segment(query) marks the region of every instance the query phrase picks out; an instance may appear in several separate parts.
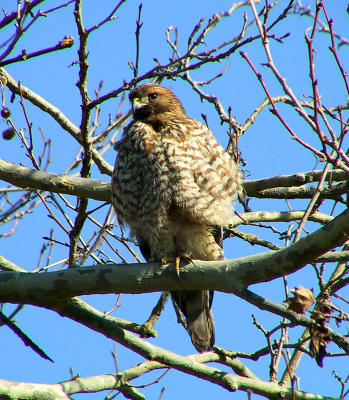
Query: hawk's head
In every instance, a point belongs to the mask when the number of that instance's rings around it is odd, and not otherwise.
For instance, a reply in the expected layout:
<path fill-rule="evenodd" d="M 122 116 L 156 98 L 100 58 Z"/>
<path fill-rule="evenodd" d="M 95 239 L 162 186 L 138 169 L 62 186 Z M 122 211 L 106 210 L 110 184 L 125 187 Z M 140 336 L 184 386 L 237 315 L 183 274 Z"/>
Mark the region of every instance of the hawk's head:
<path fill-rule="evenodd" d="M 171 90 L 156 84 L 143 84 L 132 90 L 129 96 L 132 106 L 135 119 L 152 124 L 152 125 L 160 123 L 161 124 L 165 123 L 173 114 L 177 116 L 185 115 L 185 111 L 181 103 Z"/>

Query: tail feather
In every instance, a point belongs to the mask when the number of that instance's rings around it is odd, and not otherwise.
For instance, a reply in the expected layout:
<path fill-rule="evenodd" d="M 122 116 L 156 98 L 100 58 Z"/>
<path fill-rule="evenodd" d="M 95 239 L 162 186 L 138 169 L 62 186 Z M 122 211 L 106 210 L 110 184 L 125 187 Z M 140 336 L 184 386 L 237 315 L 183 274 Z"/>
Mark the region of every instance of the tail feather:
<path fill-rule="evenodd" d="M 214 344 L 215 338 L 213 317 L 210 310 L 213 296 L 213 291 L 179 291 L 177 292 L 171 292 L 172 299 L 176 310 L 178 309 L 184 315 L 186 324 L 185 328 L 186 328 L 191 338 L 191 340 L 195 348 L 200 352 L 211 350 Z"/>

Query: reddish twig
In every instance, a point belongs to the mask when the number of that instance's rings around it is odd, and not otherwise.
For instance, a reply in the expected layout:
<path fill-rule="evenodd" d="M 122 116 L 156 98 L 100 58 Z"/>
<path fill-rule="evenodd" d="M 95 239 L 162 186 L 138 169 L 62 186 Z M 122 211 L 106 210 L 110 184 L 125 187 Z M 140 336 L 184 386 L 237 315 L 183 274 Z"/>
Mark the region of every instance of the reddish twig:
<path fill-rule="evenodd" d="M 257 78 L 260 82 L 267 96 L 272 107 L 271 112 L 276 115 L 291 135 L 291 137 L 303 146 L 312 152 L 321 159 L 324 159 L 324 154 L 313 147 L 299 138 L 281 115 L 278 110 L 273 99 L 268 90 L 265 84 L 262 76 L 256 69 L 246 53 L 241 51 L 240 54 L 247 62 L 255 74 Z"/>
<path fill-rule="evenodd" d="M 24 50 L 22 50 L 21 54 L 12 58 L 2 61 L 0 61 L 0 67 L 4 67 L 4 66 L 18 62 L 21 62 L 26 61 L 32 58 L 33 58 L 56 51 L 72 47 L 74 43 L 74 39 L 71 37 L 65 36 L 59 43 L 51 47 L 50 47 L 29 53 L 28 53 Z"/>

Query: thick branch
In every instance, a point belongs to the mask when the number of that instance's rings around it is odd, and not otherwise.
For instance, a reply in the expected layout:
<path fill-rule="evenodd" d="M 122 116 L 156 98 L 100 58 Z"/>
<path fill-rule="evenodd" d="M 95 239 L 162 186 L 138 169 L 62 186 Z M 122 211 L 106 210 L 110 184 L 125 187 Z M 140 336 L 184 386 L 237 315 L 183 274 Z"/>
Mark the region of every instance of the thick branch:
<path fill-rule="evenodd" d="M 109 182 L 71 176 L 55 174 L 41 171 L 37 171 L 29 168 L 16 165 L 0 159 L 0 179 L 19 187 L 35 189 L 58 193 L 69 194 L 93 199 L 103 201 L 110 201 L 111 195 L 111 188 Z"/>
<path fill-rule="evenodd" d="M 297 399 L 327 399 L 320 396 L 284 388 L 272 383 L 267 383 L 254 378 L 253 375 L 248 378 L 242 377 L 238 377 L 215 368 L 204 365 L 197 361 L 205 362 L 206 360 L 180 356 L 153 345 L 122 329 L 115 323 L 111 317 L 105 315 L 91 306 L 79 299 L 73 299 L 60 301 L 54 300 L 45 302 L 42 306 L 53 310 L 64 316 L 68 317 L 122 344 L 126 347 L 136 352 L 149 360 L 153 360 L 168 366 L 214 383 L 230 391 L 240 390 L 249 391 L 261 394 L 268 397 L 278 398 L 279 397 Z M 14 270 L 18 270 L 19 268 L 3 259 L 0 259 L 0 263 L 6 264 L 7 268 Z M 198 357 L 205 357 L 204 354 Z M 303 318 L 307 317 L 299 316 Z"/>
<path fill-rule="evenodd" d="M 64 302 L 56 306 L 52 306 L 59 314 L 70 318 L 89 327 L 89 328 L 101 333 L 110 338 L 115 340 L 146 358 L 160 363 L 216 384 L 230 391 L 241 390 L 260 394 L 272 398 L 303 399 L 314 400 L 319 399 L 324 400 L 328 398 L 281 387 L 276 384 L 255 379 L 247 378 L 234 375 L 213 367 L 202 364 L 191 357 L 184 357 L 165 350 L 149 343 L 122 329 L 110 322 L 108 317 L 105 317 L 102 313 L 78 299 L 72 301 Z M 81 386 L 73 384 L 70 390 L 80 388 Z M 56 398 L 64 399 L 62 391 L 61 396 Z M 6 384 L 6 381 L 0 381 L 1 384 Z"/>
<path fill-rule="evenodd" d="M 245 181 L 245 190 L 251 194 L 255 191 L 257 192 L 271 188 L 282 187 L 301 186 L 308 183 L 320 181 L 319 180 L 324 170 L 315 170 L 306 172 L 298 173 L 291 175 L 280 175 L 275 177 L 253 180 Z M 337 169 L 339 170 L 330 170 L 327 174 L 325 179 L 327 182 L 349 180 L 349 175 L 345 171 Z"/>
<path fill-rule="evenodd" d="M 234 215 L 230 221 L 231 228 L 241 224 L 247 224 L 261 221 L 266 222 L 289 222 L 301 219 L 304 215 L 304 211 L 295 211 L 281 212 L 277 211 L 273 212 L 259 211 L 254 212 L 250 212 Z M 333 217 L 319 212 L 316 212 L 312 214 L 307 218 L 311 221 L 322 223 L 326 223 L 333 220 Z"/>
<path fill-rule="evenodd" d="M 273 188 L 251 193 L 251 197 L 262 198 L 289 199 L 294 199 L 301 198 L 305 199 L 312 198 L 317 192 L 316 187 L 306 186 L 302 186 L 298 187 L 285 187 Z M 347 192 L 349 188 L 348 181 L 345 181 L 332 186 L 327 186 L 322 188 L 319 198 L 329 198 L 336 199 L 340 196 Z M 349 174 L 346 175 L 349 176 Z"/>
<path fill-rule="evenodd" d="M 105 181 L 88 179 L 77 177 L 55 174 L 41 171 L 37 171 L 26 167 L 15 165 L 0 158 L 0 179 L 19 187 L 36 189 L 59 193 L 74 195 L 109 202 L 111 197 L 111 190 L 110 183 Z M 316 181 L 320 178 L 322 171 L 311 171 L 309 172 L 299 173 L 292 175 L 285 175 L 257 180 L 244 180 L 244 186 L 247 196 L 252 197 L 268 197 L 267 193 L 269 188 L 275 188 L 286 187 L 294 185 L 302 185 L 301 181 L 305 183 Z M 315 188 L 307 187 L 292 187 L 286 190 L 295 191 L 294 197 L 311 197 Z M 327 179 L 335 181 L 345 180 L 349 179 L 349 175 L 339 170 L 334 170 Z M 306 182 L 303 180 L 305 176 Z"/>
<path fill-rule="evenodd" d="M 54 393 L 55 399 L 69 399 L 69 395 L 77 393 L 83 393 L 96 392 L 106 390 L 127 388 L 134 389 L 128 382 L 156 369 L 167 369 L 167 366 L 157 361 L 147 361 L 115 374 L 109 374 L 87 377 L 76 377 L 70 380 L 55 384 L 23 383 L 4 380 L 0 380 L 0 394 L 8 393 L 14 399 L 29 399 L 39 393 L 44 397 L 45 394 Z M 193 360 L 200 363 L 215 362 L 222 363 L 233 368 L 236 373 L 247 373 L 247 377 L 251 379 L 259 379 L 255 375 L 244 366 L 241 361 L 235 358 L 229 358 L 217 353 L 212 353 L 195 354 L 187 356 L 188 360 Z"/>
<path fill-rule="evenodd" d="M 192 359 L 178 355 L 160 348 L 145 341 L 128 332 L 121 329 L 108 321 L 108 318 L 100 318 L 105 316 L 92 307 L 84 303 L 77 299 L 74 299 L 74 304 L 69 302 L 55 308 L 59 313 L 87 326 L 92 329 L 101 333 L 117 341 L 148 359 L 157 361 L 168 366 L 214 383 L 230 391 L 240 390 L 253 392 L 274 397 L 282 396 L 283 398 L 303 399 L 305 394 L 301 392 L 279 387 L 278 385 L 248 378 L 240 377 L 227 373 L 216 368 L 204 365 Z M 314 399 L 319 398 L 315 395 L 308 394 L 309 399 Z"/>
<path fill-rule="evenodd" d="M 56 305 L 57 299 L 83 294 L 120 292 L 127 293 L 136 293 L 167 290 L 210 289 L 233 293 L 241 297 L 247 297 L 245 286 L 255 283 L 268 281 L 295 271 L 330 249 L 345 242 L 349 235 L 349 209 L 341 214 L 322 228 L 284 249 L 234 260 L 224 260 L 216 262 L 209 262 L 195 261 L 181 269 L 181 278 L 178 282 L 174 268 L 156 264 L 111 265 L 88 268 L 77 268 L 42 274 L 32 274 L 17 272 L 4 272 L 0 274 L 0 302 L 28 303 L 51 308 Z M 287 310 L 285 308 L 260 299 L 258 296 L 252 296 L 251 302 L 259 307 L 270 310 L 307 326 L 314 324 L 313 320 Z M 331 334 L 331 339 L 346 351 L 349 351 L 349 342 L 339 335 Z M 9 269 L 7 262 L 4 258 L 0 256 L 0 268 Z"/>
<path fill-rule="evenodd" d="M 42 399 L 49 398 L 48 395 L 52 398 L 59 400 L 69 400 L 71 399 L 69 395 L 65 393 L 60 383 L 52 385 L 48 384 L 36 384 L 20 382 L 8 381 L 0 378 L 0 395 L 2 398 L 11 400 L 34 399 L 34 394 L 36 399 Z"/>
<path fill-rule="evenodd" d="M 125 264 L 117 265 L 111 264 L 94 267 L 77 268 L 41 274 L 29 274 L 6 272 L 0 273 L 0 301 L 7 302 L 39 302 L 43 298 L 62 298 L 85 294 L 122 292 L 127 293 L 137 293 L 167 290 L 209 289 L 232 293 L 236 290 L 249 285 L 272 280 L 296 271 L 331 249 L 345 242 L 349 235 L 349 210 L 346 210 L 326 225 L 286 248 L 232 260 L 225 260 L 213 262 L 194 261 L 181 269 L 181 278 L 179 282 L 176 278 L 176 274 L 173 268 L 156 263 L 148 264 Z"/>

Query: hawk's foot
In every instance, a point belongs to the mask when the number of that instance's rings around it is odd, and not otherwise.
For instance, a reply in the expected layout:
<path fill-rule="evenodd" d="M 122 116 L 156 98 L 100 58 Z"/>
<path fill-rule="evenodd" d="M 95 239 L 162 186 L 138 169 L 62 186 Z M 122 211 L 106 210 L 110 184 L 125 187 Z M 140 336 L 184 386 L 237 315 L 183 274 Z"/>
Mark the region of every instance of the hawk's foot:
<path fill-rule="evenodd" d="M 163 265 L 170 262 L 174 262 L 175 266 L 175 269 L 178 279 L 180 278 L 180 267 L 188 264 L 192 262 L 192 260 L 189 254 L 185 253 L 182 253 L 175 257 L 163 257 L 162 256 L 161 261 Z M 184 265 L 180 265 L 181 261 L 185 263 Z"/>

